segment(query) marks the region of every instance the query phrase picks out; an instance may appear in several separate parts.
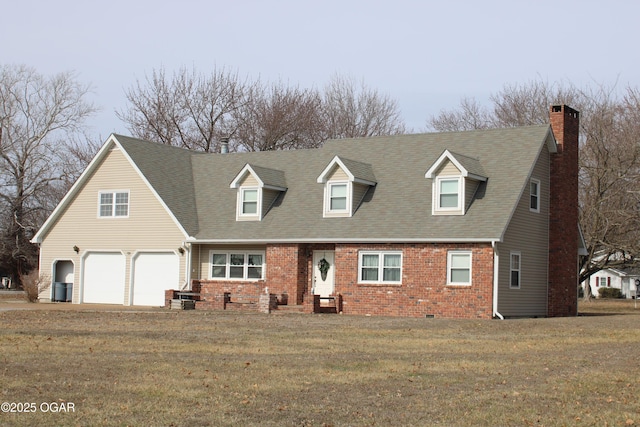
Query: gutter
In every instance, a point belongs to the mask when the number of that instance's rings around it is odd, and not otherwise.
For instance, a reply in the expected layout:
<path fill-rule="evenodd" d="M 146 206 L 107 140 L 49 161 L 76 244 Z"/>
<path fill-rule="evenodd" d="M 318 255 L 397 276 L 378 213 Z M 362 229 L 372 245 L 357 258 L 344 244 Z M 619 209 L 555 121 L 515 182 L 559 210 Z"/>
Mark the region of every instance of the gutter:
<path fill-rule="evenodd" d="M 493 312 L 492 317 L 496 317 L 504 321 L 504 317 L 498 311 L 498 288 L 499 266 L 499 252 L 497 246 L 497 242 L 495 240 L 491 242 L 494 254 L 494 261 L 493 284 Z"/>
<path fill-rule="evenodd" d="M 189 237 L 184 243 L 199 244 L 258 244 L 281 243 L 298 243 L 302 244 L 323 243 L 416 243 L 492 243 L 492 245 L 496 242 L 495 238 L 393 238 L 386 237 L 378 238 L 340 238 L 336 237 L 320 238 L 291 238 L 257 239 L 197 239 L 193 237 Z"/>

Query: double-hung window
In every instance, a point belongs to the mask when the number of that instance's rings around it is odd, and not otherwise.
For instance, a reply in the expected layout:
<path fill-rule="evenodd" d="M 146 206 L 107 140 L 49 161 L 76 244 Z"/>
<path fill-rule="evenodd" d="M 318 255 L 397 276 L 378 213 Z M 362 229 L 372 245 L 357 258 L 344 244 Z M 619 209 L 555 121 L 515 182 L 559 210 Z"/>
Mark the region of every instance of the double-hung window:
<path fill-rule="evenodd" d="M 210 256 L 211 266 L 211 279 L 218 279 L 241 280 L 258 280 L 264 278 L 265 262 L 265 254 L 262 252 L 242 252 L 238 251 L 228 252 L 224 252 L 212 251 Z"/>
<path fill-rule="evenodd" d="M 510 288 L 519 289 L 521 281 L 521 253 L 514 251 L 510 253 Z"/>
<path fill-rule="evenodd" d="M 447 272 L 447 284 L 452 285 L 471 285 L 471 275 L 472 255 L 470 251 L 452 251 L 448 253 Z"/>
<path fill-rule="evenodd" d="M 328 186 L 329 197 L 329 201 L 328 212 L 347 212 L 348 183 L 329 183 Z"/>
<path fill-rule="evenodd" d="M 530 211 L 535 212 L 540 212 L 540 181 L 536 179 L 530 179 Z"/>
<path fill-rule="evenodd" d="M 258 216 L 258 204 L 259 190 L 255 188 L 241 188 L 241 215 L 246 216 Z"/>
<path fill-rule="evenodd" d="M 435 202 L 437 211 L 455 211 L 461 209 L 461 184 L 460 186 L 461 178 L 459 177 L 438 177 L 436 181 L 436 198 Z"/>
<path fill-rule="evenodd" d="M 363 251 L 359 253 L 359 283 L 366 283 L 400 284 L 402 276 L 402 252 L 395 252 Z"/>
<path fill-rule="evenodd" d="M 112 191 L 108 192 L 99 192 L 99 217 L 128 217 L 129 213 L 129 191 Z"/>

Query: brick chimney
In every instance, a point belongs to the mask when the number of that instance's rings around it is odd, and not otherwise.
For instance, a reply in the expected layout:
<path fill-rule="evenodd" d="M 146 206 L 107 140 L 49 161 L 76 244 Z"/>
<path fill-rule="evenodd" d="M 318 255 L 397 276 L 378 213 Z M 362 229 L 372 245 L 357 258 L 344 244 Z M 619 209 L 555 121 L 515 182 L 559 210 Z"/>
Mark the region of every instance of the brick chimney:
<path fill-rule="evenodd" d="M 558 145 L 557 153 L 551 154 L 550 179 L 549 257 L 548 278 L 548 316 L 552 317 L 577 315 L 578 283 L 578 156 L 579 113 L 566 105 L 553 105 L 550 110 L 550 121 L 552 130 Z"/>

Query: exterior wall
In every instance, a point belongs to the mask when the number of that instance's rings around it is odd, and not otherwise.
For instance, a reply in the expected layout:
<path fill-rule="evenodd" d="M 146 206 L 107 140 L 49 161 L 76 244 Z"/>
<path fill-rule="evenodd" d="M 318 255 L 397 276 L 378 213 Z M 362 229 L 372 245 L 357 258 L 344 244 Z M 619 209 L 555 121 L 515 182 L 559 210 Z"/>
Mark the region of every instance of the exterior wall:
<path fill-rule="evenodd" d="M 258 186 L 258 182 L 256 178 L 250 173 L 247 173 L 243 180 L 239 183 L 239 187 L 246 186 Z"/>
<path fill-rule="evenodd" d="M 303 246 L 296 244 L 282 244 L 262 247 L 203 245 L 194 250 L 194 254 L 199 253 L 198 259 L 194 259 L 194 279 L 199 279 L 199 284 L 201 296 L 206 302 L 199 305 L 207 307 L 206 301 L 215 301 L 216 297 L 226 292 L 236 295 L 243 295 L 256 297 L 263 293 L 267 287 L 270 294 L 276 294 L 279 304 L 290 305 L 302 304 L 306 286 L 307 270 L 306 257 L 307 251 Z M 236 280 L 211 280 L 209 271 L 210 267 L 209 252 L 214 249 L 224 251 L 240 250 L 247 251 L 256 250 L 265 252 L 266 271 L 263 280 L 252 281 Z"/>
<path fill-rule="evenodd" d="M 376 245 L 336 244 L 336 293 L 342 294 L 343 313 L 350 314 L 419 317 L 429 316 L 453 318 L 492 318 L 493 274 L 493 251 L 490 244 L 420 244 Z M 374 285 L 358 283 L 358 250 L 399 250 L 403 251 L 402 285 Z M 447 253 L 451 250 L 472 250 L 472 286 L 455 286 L 447 285 Z"/>
<path fill-rule="evenodd" d="M 551 106 L 550 119 L 554 135 L 558 143 L 558 153 L 551 155 L 550 213 L 549 248 L 549 277 L 548 316 L 577 316 L 578 272 L 578 153 L 579 113 L 566 106 Z"/>
<path fill-rule="evenodd" d="M 349 178 L 346 172 L 341 169 L 337 164 L 329 174 L 327 180 L 328 181 L 344 180 L 348 180 Z"/>
<path fill-rule="evenodd" d="M 529 180 L 526 184 L 511 221 L 505 233 L 504 241 L 498 245 L 499 259 L 498 312 L 504 316 L 547 316 L 547 299 L 548 291 L 547 287 L 549 227 L 549 214 L 550 154 L 546 146 L 544 146 L 530 176 L 540 181 L 539 212 L 530 212 L 530 197 Z M 520 289 L 514 289 L 510 287 L 510 251 L 518 251 L 521 255 Z"/>
<path fill-rule="evenodd" d="M 461 173 L 459 169 L 449 160 L 448 159 L 443 162 L 443 164 L 438 169 L 435 174 L 437 176 L 459 176 Z"/>
<path fill-rule="evenodd" d="M 264 217 L 270 209 L 275 201 L 281 193 L 280 191 L 271 190 L 267 189 L 263 189 L 262 194 L 262 216 Z"/>
<path fill-rule="evenodd" d="M 465 204 L 465 212 L 469 207 L 473 203 L 474 197 L 481 183 L 478 181 L 470 179 L 466 179 L 465 186 L 465 196 L 464 200 Z"/>
<path fill-rule="evenodd" d="M 126 258 L 125 283 L 125 294 L 130 295 L 131 261 L 138 251 L 177 251 L 184 240 L 184 236 L 172 219 L 127 160 L 121 151 L 114 150 L 108 153 L 103 163 L 89 179 L 53 225 L 41 244 L 40 257 L 41 274 L 53 278 L 53 264 L 58 260 L 72 261 L 74 265 L 73 288 L 73 302 L 80 303 L 81 258 L 89 251 L 112 251 L 124 253 Z M 100 190 L 129 190 L 129 218 L 98 218 L 98 196 Z M 180 284 L 184 284 L 186 256 L 180 256 Z M 51 298 L 52 287 L 48 287 L 39 294 L 43 301 Z M 123 304 L 129 304 L 129 298 L 123 295 Z M 78 254 L 73 250 L 74 246 L 79 248 Z"/>
<path fill-rule="evenodd" d="M 354 183 L 353 186 L 353 201 L 352 205 L 353 213 L 360 207 L 362 201 L 370 187 L 370 186 L 362 184 Z"/>
<path fill-rule="evenodd" d="M 273 244 L 266 247 L 266 261 L 267 267 L 265 280 L 254 282 L 222 281 L 202 280 L 199 284 L 203 297 L 211 303 L 198 303 L 200 307 L 215 308 L 220 295 L 225 292 L 240 295 L 256 296 L 264 292 L 265 287 L 269 287 L 269 292 L 277 295 L 280 303 L 284 303 L 282 296 L 286 293 L 288 305 L 307 304 L 311 301 L 310 290 L 312 286 L 312 254 L 314 250 L 335 250 L 335 292 L 342 296 L 343 314 L 421 317 L 428 316 L 458 318 L 492 318 L 493 272 L 493 251 L 490 244 L 401 244 L 379 245 L 347 244 L 323 245 Z M 398 250 L 403 252 L 402 283 L 398 285 L 358 284 L 358 254 L 359 250 Z M 472 284 L 468 286 L 457 286 L 447 285 L 447 253 L 451 250 L 472 250 Z M 197 268 L 204 272 L 208 271 L 208 246 L 201 248 L 200 252 L 207 254 Z M 295 303 L 291 295 L 296 295 Z"/>

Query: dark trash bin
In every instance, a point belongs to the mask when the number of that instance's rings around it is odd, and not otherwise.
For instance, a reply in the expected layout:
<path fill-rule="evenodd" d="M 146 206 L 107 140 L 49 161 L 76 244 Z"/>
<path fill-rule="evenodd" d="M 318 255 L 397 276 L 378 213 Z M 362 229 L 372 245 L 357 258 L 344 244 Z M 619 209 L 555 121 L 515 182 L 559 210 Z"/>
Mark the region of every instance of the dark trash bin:
<path fill-rule="evenodd" d="M 64 302 L 66 299 L 66 287 L 64 282 L 54 282 L 53 299 L 54 302 Z"/>
<path fill-rule="evenodd" d="M 73 283 L 65 283 L 66 293 L 66 302 L 70 302 L 72 301 L 73 287 Z"/>

